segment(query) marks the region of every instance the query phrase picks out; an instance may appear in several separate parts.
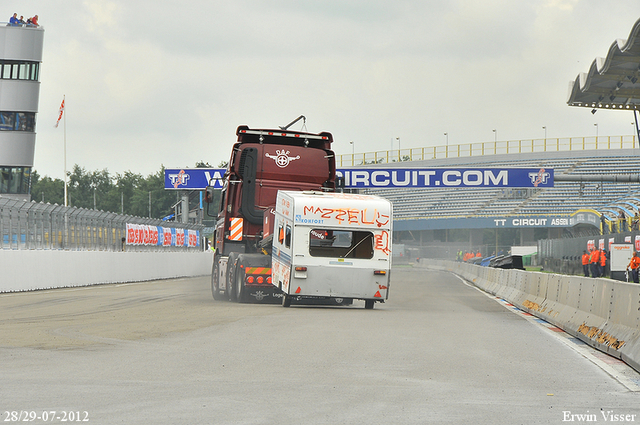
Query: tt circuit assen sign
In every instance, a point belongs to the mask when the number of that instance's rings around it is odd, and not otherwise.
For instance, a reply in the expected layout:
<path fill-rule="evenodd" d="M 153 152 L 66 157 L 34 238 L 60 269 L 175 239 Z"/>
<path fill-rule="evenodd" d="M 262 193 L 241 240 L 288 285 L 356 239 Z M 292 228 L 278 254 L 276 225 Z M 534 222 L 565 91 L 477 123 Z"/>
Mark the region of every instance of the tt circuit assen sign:
<path fill-rule="evenodd" d="M 552 215 L 520 216 L 484 217 L 456 217 L 430 220 L 420 219 L 396 220 L 394 223 L 394 229 L 399 231 L 418 230 L 461 229 L 518 228 L 561 228 L 572 227 L 578 225 L 589 225 L 599 229 L 600 221 L 599 215 L 595 211 L 589 210 L 580 210 L 568 216 Z"/>
<path fill-rule="evenodd" d="M 553 187 L 553 169 L 535 168 L 354 168 L 352 169 L 337 169 L 337 175 L 344 179 L 345 187 L 350 188 L 416 188 L 435 187 L 452 188 L 456 187 L 477 188 L 540 188 Z M 184 190 L 202 190 L 209 185 L 222 189 L 222 179 L 226 169 L 215 169 L 197 168 L 195 169 L 165 169 L 165 189 Z"/>

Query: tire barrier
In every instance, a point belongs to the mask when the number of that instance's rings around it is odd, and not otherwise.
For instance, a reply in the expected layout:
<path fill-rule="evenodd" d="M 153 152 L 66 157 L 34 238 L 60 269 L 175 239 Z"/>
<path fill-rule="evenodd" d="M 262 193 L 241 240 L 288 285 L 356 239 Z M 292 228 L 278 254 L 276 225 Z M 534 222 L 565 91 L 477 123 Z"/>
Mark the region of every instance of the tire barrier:
<path fill-rule="evenodd" d="M 514 305 L 560 328 L 591 346 L 622 360 L 640 372 L 640 285 L 601 278 L 590 278 L 524 271 L 515 269 L 497 269 L 450 261 L 434 260 L 427 266 L 457 274 L 481 289 Z"/>

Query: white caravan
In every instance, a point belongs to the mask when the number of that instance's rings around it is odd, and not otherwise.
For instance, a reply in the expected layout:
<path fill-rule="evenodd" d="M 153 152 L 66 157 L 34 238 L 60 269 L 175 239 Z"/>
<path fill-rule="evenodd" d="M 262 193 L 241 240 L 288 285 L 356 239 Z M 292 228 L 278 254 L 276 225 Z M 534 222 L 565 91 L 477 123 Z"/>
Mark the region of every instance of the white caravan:
<path fill-rule="evenodd" d="M 283 306 L 288 307 L 293 300 L 331 299 L 339 303 L 360 299 L 365 301 L 365 308 L 372 309 L 375 302 L 384 302 L 388 297 L 391 261 L 392 207 L 391 202 L 376 196 L 343 193 L 279 191 L 276 202 L 272 255 L 272 284 L 283 291 Z"/>

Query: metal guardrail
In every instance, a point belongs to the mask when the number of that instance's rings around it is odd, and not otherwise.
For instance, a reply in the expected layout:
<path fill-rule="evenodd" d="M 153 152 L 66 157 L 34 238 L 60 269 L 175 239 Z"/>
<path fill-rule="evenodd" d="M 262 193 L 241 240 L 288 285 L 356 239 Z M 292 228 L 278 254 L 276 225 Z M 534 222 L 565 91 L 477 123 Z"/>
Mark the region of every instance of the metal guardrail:
<path fill-rule="evenodd" d="M 488 155 L 545 152 L 577 151 L 605 149 L 633 149 L 637 147 L 636 136 L 595 136 L 593 137 L 581 137 L 546 139 L 535 139 L 504 141 L 484 142 L 417 148 L 402 149 L 362 153 L 342 154 L 337 156 L 336 165 L 340 167 L 413 161 L 436 159 L 470 157 Z"/>
<path fill-rule="evenodd" d="M 11 24 L 10 22 L 6 21 L 7 22 L 0 21 L 0 26 L 17 27 L 25 28 L 40 29 L 44 29 L 40 24 L 36 25 L 26 23 L 22 24 Z"/>
<path fill-rule="evenodd" d="M 180 251 L 190 250 L 195 251 L 203 251 L 202 225 L 184 223 L 168 222 L 157 219 L 144 218 L 89 209 L 61 206 L 56 204 L 29 202 L 0 197 L 0 249 L 27 250 L 73 250 L 84 251 L 88 250 L 105 251 Z M 183 229 L 200 231 L 200 239 L 197 247 L 150 245 L 126 245 L 127 231 L 127 224 L 137 224 L 167 228 Z"/>

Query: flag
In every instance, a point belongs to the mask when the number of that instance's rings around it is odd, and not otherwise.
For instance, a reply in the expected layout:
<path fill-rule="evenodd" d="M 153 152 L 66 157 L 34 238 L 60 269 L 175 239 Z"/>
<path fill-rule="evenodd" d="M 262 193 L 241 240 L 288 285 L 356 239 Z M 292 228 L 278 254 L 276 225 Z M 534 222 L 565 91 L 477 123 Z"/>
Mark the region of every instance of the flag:
<path fill-rule="evenodd" d="M 62 118 L 65 106 L 65 100 L 63 96 L 63 100 L 60 106 L 58 119 L 55 125 L 55 128 L 57 128 L 61 119 Z"/>

